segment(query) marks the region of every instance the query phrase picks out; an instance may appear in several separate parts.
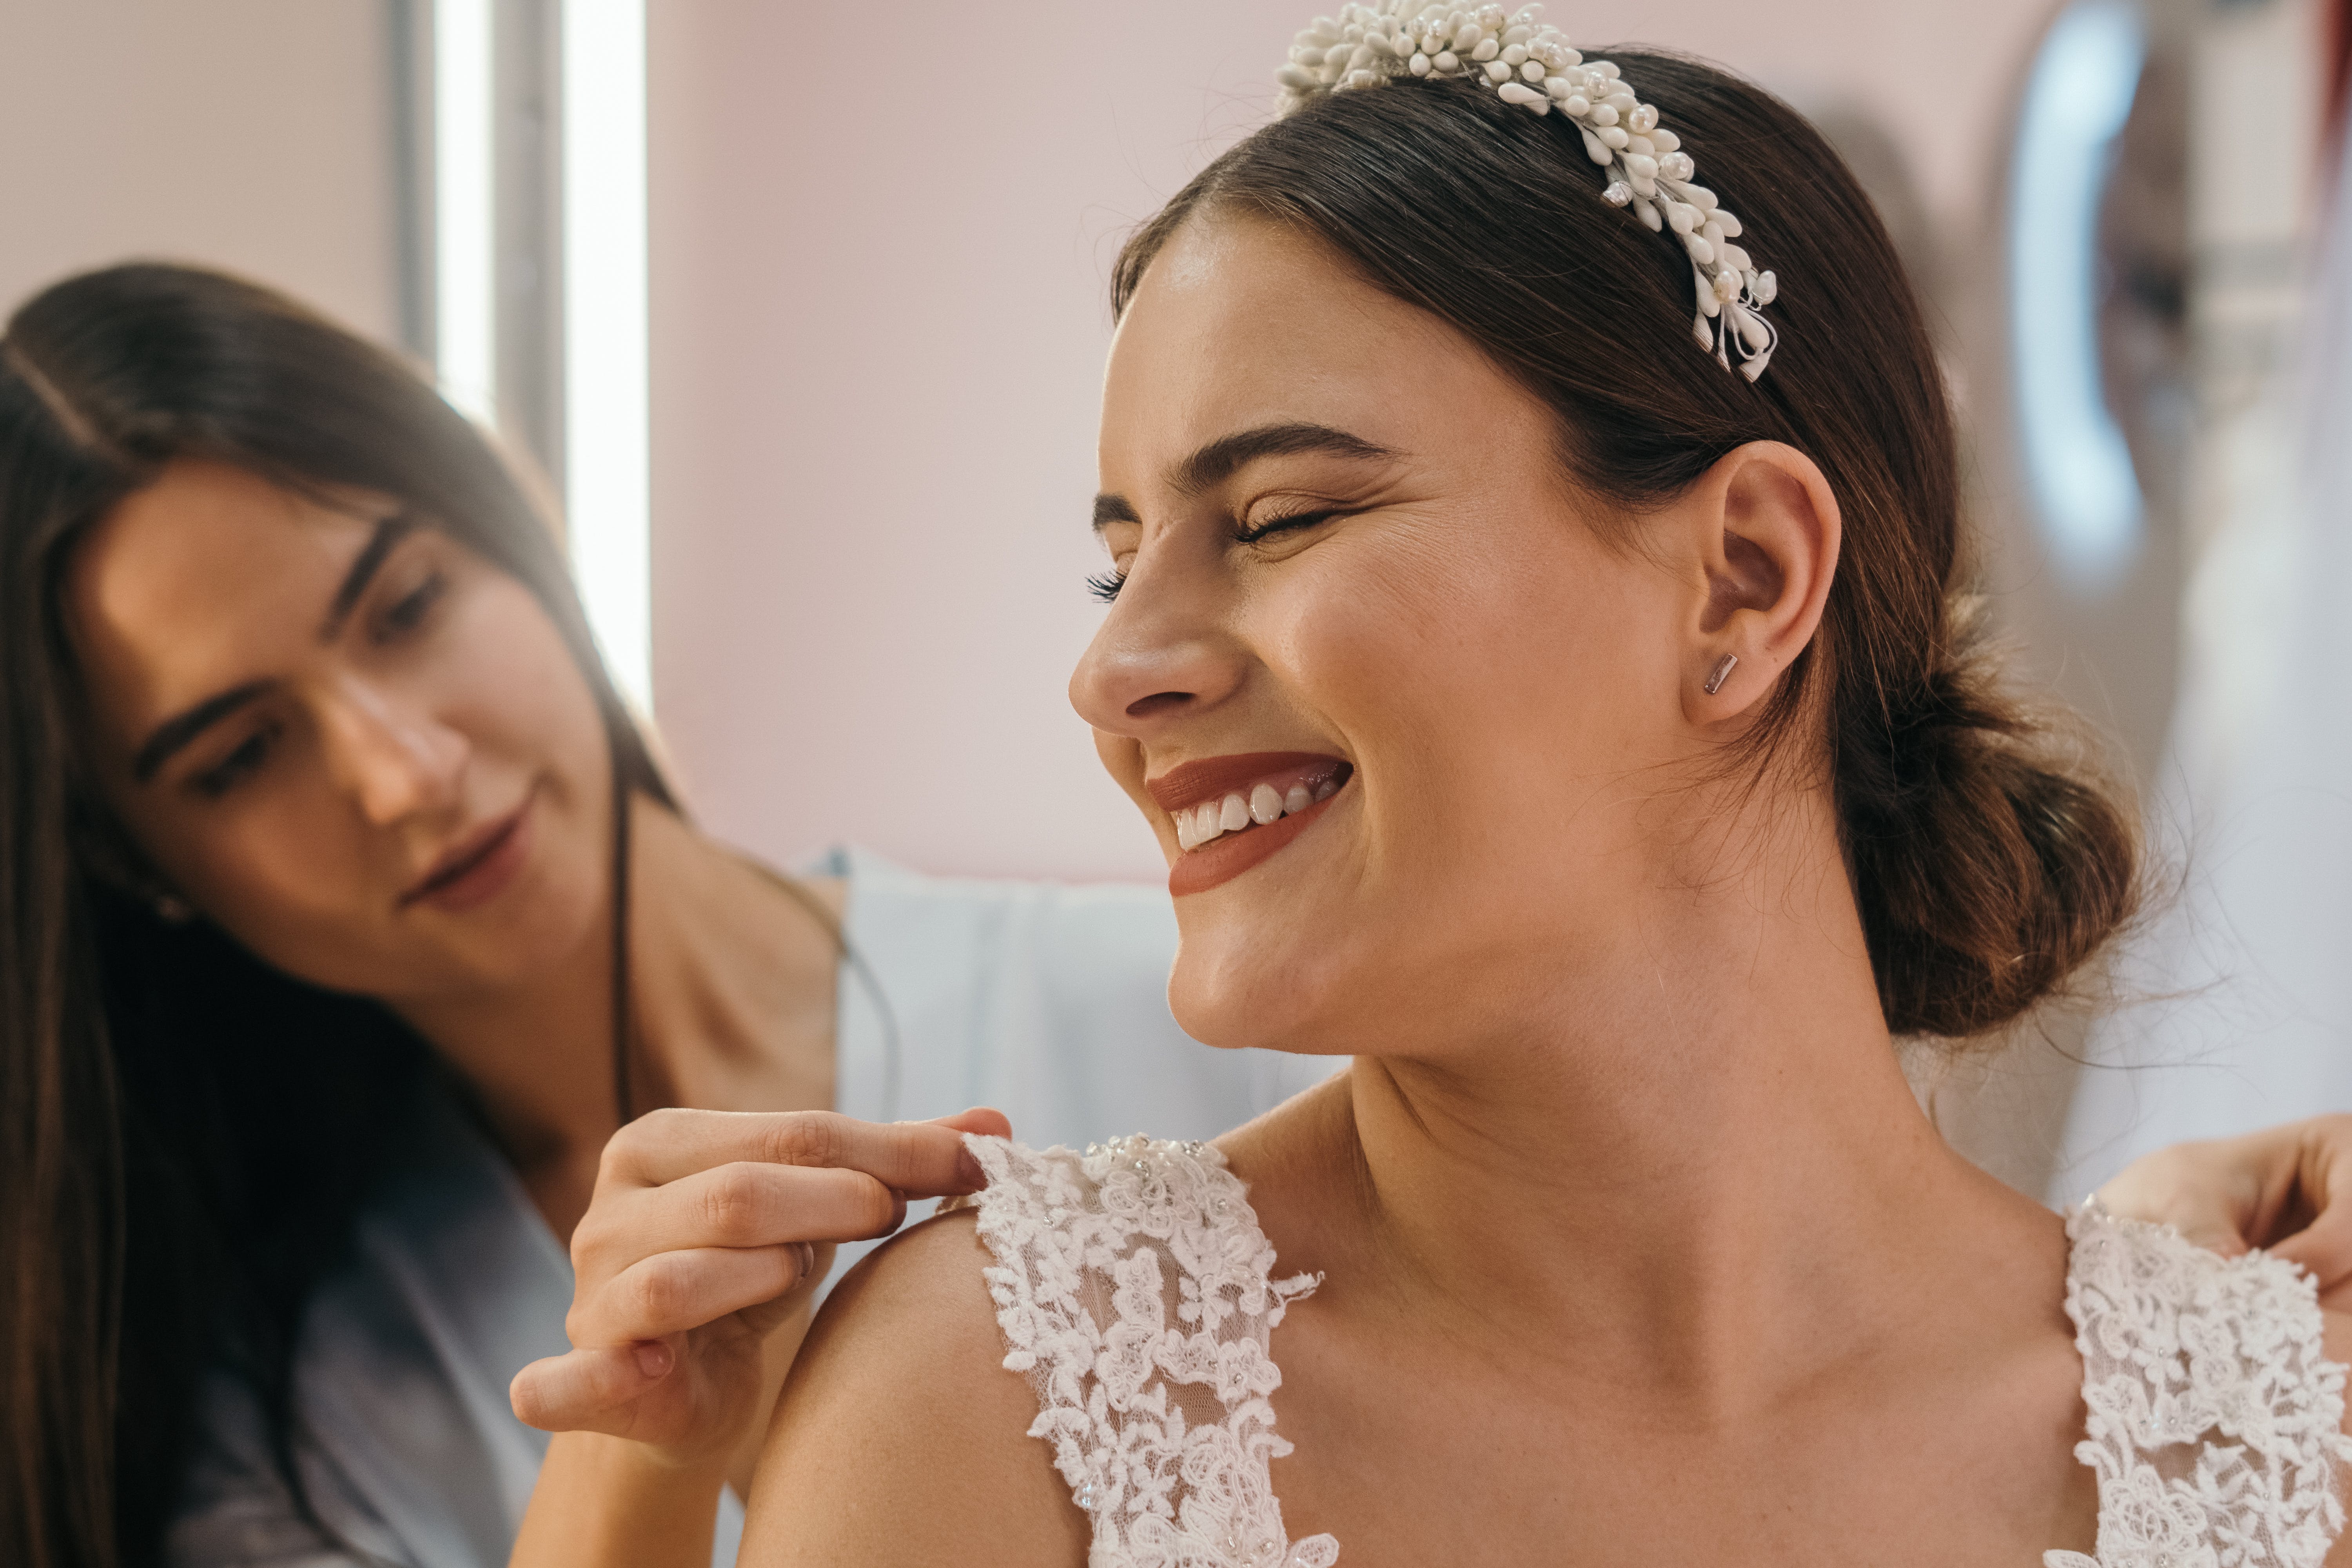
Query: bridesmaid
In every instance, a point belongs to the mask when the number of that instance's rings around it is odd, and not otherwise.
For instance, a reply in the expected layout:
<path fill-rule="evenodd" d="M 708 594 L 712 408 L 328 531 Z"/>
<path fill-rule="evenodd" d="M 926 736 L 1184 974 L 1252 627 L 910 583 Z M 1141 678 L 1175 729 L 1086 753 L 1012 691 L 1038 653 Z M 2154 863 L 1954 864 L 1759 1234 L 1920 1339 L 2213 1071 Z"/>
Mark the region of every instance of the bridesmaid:
<path fill-rule="evenodd" d="M 1280 1062 L 1228 1059 L 1182 1037 L 1163 999 L 1173 918 L 1156 891 L 933 881 L 847 852 L 808 878 L 785 877 L 696 829 L 599 663 L 547 515 L 478 435 L 404 364 L 273 293 L 202 270 L 137 265 L 68 279 L 22 306 L 0 347 L 0 1215 L 6 1390 L 0 1437 L 0 1561 L 32 1565 L 388 1562 L 464 1568 L 506 1562 L 541 1471 L 559 1561 L 654 1518 L 726 1561 L 740 1514 L 723 1487 L 742 1476 L 834 1247 L 890 1231 L 908 1201 L 971 1188 L 957 1131 L 1006 1126 L 992 1111 L 877 1127 L 992 1100 L 1046 1141 L 1101 1124 L 1183 1123 L 1204 1135 L 1286 1097 Z M 635 1114 L 668 1160 L 701 1160 L 706 1143 L 662 1141 L 665 1106 L 766 1112 L 730 1164 L 686 1182 L 736 1300 L 637 1349 L 566 1360 L 533 1386 L 541 1418 L 646 1433 L 687 1419 L 691 1452 L 576 1431 L 552 1441 L 514 1418 L 508 1383 L 527 1363 L 562 1352 L 577 1237 L 611 1132 Z M 631 1282 L 642 1301 L 665 1299 L 658 1266 Z M 688 1349 L 686 1374 L 650 1378 Z"/>

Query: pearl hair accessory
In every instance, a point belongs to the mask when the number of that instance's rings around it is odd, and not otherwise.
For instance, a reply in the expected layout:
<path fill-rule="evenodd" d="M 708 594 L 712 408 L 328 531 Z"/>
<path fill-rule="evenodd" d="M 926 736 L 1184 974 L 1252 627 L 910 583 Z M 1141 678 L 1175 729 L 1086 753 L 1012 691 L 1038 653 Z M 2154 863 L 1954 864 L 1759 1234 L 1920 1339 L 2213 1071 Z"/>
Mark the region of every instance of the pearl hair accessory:
<path fill-rule="evenodd" d="M 1428 5 L 1423 0 L 1378 0 L 1345 5 L 1337 18 L 1320 17 L 1300 33 L 1276 79 L 1285 90 L 1280 113 L 1293 112 L 1321 94 L 1377 87 L 1402 77 L 1469 79 L 1540 117 L 1557 110 L 1579 129 L 1587 154 L 1608 176 L 1602 198 L 1614 206 L 1628 207 L 1654 232 L 1674 231 L 1692 261 L 1697 300 L 1693 333 L 1702 348 L 1753 383 L 1764 373 L 1779 336 L 1759 313 L 1778 294 L 1774 273 L 1757 270 L 1737 239 L 1743 227 L 1710 190 L 1692 183 L 1696 168 L 1674 132 L 1660 126 L 1656 108 L 1640 102 L 1612 61 L 1586 61 L 1559 29 L 1539 21 L 1540 5 L 1530 4 L 1507 16 L 1501 5 Z"/>

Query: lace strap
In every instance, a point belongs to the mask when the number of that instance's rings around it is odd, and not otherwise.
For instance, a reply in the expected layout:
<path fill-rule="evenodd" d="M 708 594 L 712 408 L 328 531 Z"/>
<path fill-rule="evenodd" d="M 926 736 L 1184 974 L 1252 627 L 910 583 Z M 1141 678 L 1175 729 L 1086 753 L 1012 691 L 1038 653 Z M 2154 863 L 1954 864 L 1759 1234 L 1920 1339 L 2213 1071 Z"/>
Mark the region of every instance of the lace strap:
<path fill-rule="evenodd" d="M 1028 1434 L 1052 1445 L 1055 1463 L 1094 1531 L 1088 1568 L 1330 1568 L 1339 1549 L 1328 1534 L 1288 1542 L 1268 1478 L 1268 1463 L 1291 1449 L 1275 1432 L 1270 1396 L 1282 1381 L 1267 1348 L 1289 1302 L 1311 1292 L 1320 1277 L 1271 1278 L 1276 1255 L 1222 1154 L 1208 1145 L 1130 1138 L 1074 1152 L 1063 1147 L 1036 1152 L 1002 1139 L 967 1136 L 991 1183 L 978 1197 L 979 1232 L 996 1262 L 984 1271 L 1007 1350 L 1003 1365 L 1029 1378 L 1040 1408 Z"/>
<path fill-rule="evenodd" d="M 2315 1283 L 2294 1267 L 2259 1253 L 2226 1261 L 2163 1227 L 2113 1216 L 2093 1200 L 2068 1215 L 2071 1252 L 2066 1305 L 2084 1364 L 2086 1436 L 2074 1452 L 2097 1476 L 2100 1503 L 2095 1558 L 2067 1551 L 2045 1553 L 2045 1568 L 2319 1568 L 2346 1520 L 2334 1486 L 2336 1465 L 2352 1456 L 2352 1443 L 2343 1435 L 2345 1366 L 2326 1359 Z"/>

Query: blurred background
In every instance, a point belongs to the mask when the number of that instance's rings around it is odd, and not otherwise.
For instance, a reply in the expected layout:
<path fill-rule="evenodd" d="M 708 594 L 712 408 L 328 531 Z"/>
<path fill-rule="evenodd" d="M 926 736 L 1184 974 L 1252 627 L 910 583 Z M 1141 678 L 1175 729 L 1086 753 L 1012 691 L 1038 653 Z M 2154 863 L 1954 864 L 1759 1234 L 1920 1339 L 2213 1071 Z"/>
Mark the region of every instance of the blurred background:
<path fill-rule="evenodd" d="M 1108 265 L 1120 237 L 1272 104 L 1271 73 L 1307 13 L 1277 0 L 1207 0 L 1182 9 L 1035 0 L 976 9 L 921 0 L 852 12 L 793 0 L 1 0 L 0 299 L 12 302 L 68 270 L 140 255 L 224 266 L 280 286 L 414 356 L 561 495 L 599 638 L 665 739 L 694 809 L 717 832 L 782 863 L 847 840 L 932 872 L 1158 880 L 1156 847 L 1097 766 L 1063 684 L 1101 610 L 1084 593 Z M 1824 126 L 1871 186 L 1936 321 L 1964 424 L 1978 584 L 2032 674 L 2099 721 L 2175 858 L 2189 906 L 2211 812 L 2257 812 L 2231 770 L 2282 700 L 2277 626 L 2296 572 L 2276 542 L 2297 439 L 2282 389 L 2308 327 L 2305 282 L 2332 181 L 2343 35 L 2339 0 L 1657 1 L 1552 15 L 1581 40 L 1658 44 L 1724 61 L 1781 91 Z M 2082 1127 L 2081 1058 L 2115 1053 L 2114 1028 L 2059 1009 L 2007 1054 L 1919 1061 L 1918 1086 L 1960 1145 L 2031 1191 L 2063 1183 L 2123 1134 Z"/>

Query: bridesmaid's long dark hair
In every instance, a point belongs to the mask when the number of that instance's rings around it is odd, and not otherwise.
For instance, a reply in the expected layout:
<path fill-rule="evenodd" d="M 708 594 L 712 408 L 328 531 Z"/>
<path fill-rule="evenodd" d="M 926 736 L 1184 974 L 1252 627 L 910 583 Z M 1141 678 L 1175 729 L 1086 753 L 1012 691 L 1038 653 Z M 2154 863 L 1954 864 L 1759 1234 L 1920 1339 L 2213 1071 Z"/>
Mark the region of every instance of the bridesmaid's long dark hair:
<path fill-rule="evenodd" d="M 188 1458 L 201 1380 L 214 1369 L 245 1382 L 264 1412 L 277 1464 L 299 1499 L 292 1465 L 292 1357 L 305 1299 L 348 1244 L 358 1206 L 429 1067 L 424 1044 L 382 1005 L 307 985 L 263 963 L 207 922 L 166 921 L 155 909 L 156 881 L 76 763 L 77 675 L 59 613 L 59 586 L 78 539 L 177 458 L 226 461 L 291 489 L 362 489 L 400 500 L 530 587 L 553 620 L 604 715 L 620 804 L 633 789 L 670 804 L 664 780 L 602 667 L 551 524 L 484 438 L 400 360 L 265 288 L 195 268 L 135 264 L 69 278 L 23 305 L 0 338 L 0 1562 L 33 1568 L 110 1568 L 157 1562 Z M 625 942 L 625 856 L 615 856 L 615 956 Z M 615 963 L 616 1032 L 625 1016 L 625 962 Z"/>

